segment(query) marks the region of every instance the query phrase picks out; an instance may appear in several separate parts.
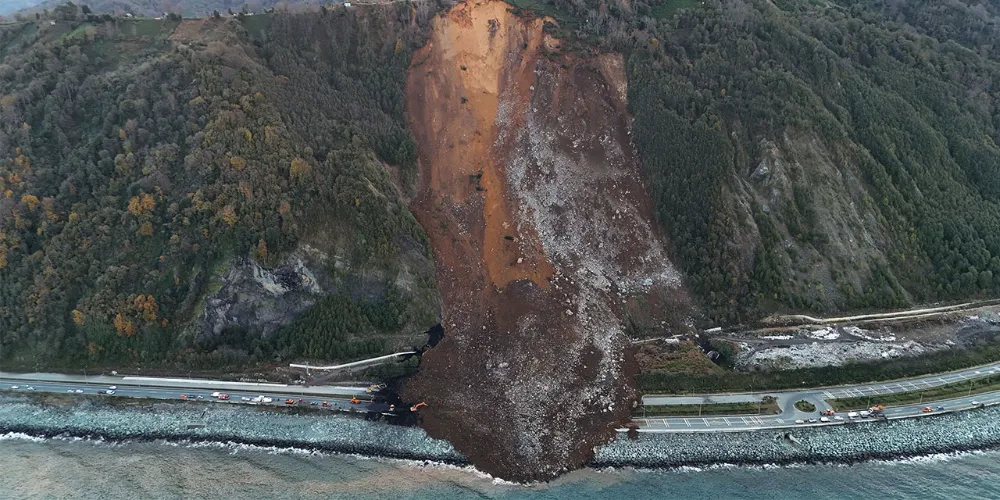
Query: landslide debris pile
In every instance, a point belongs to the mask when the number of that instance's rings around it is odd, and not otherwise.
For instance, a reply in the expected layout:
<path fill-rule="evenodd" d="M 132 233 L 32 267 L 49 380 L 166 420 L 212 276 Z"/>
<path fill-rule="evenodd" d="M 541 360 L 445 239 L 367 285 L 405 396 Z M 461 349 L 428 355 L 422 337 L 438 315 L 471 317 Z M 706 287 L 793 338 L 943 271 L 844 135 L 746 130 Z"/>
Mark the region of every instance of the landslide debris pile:
<path fill-rule="evenodd" d="M 633 367 L 624 330 L 626 319 L 650 325 L 677 319 L 659 316 L 686 308 L 678 277 L 663 250 L 664 239 L 652 222 L 650 203 L 630 139 L 623 60 L 614 54 L 589 57 L 560 51 L 560 42 L 544 33 L 545 19 L 518 19 L 504 2 L 461 3 L 433 21 L 430 42 L 414 54 L 407 85 L 409 119 L 419 147 L 419 187 L 410 207 L 430 237 L 443 304 L 444 341 L 424 355 L 420 373 L 405 387 L 404 398 L 427 402 L 423 424 L 431 436 L 449 440 L 482 471 L 513 480 L 541 480 L 585 464 L 596 446 L 612 438 L 615 428 L 627 420 L 637 395 L 629 374 Z"/>

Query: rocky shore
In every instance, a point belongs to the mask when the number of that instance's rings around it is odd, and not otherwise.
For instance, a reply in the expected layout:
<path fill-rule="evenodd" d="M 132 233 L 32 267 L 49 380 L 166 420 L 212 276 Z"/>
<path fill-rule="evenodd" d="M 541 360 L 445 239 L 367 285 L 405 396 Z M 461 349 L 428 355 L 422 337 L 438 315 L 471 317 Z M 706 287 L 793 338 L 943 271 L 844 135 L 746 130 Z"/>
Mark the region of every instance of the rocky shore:
<path fill-rule="evenodd" d="M 232 405 L 159 402 L 125 406 L 109 405 L 101 401 L 85 400 L 56 404 L 41 402 L 22 396 L 0 396 L 0 434 L 19 433 L 42 437 L 73 436 L 110 441 L 226 442 L 438 462 L 466 466 L 467 460 L 445 441 L 430 439 L 420 428 L 395 426 L 349 415 L 253 408 Z M 753 432 L 640 434 L 635 441 L 621 435 L 618 440 L 597 449 L 591 467 L 615 467 L 665 468 L 719 464 L 755 465 L 805 463 L 848 463 L 1000 447 L 1000 407 L 882 423 Z"/>

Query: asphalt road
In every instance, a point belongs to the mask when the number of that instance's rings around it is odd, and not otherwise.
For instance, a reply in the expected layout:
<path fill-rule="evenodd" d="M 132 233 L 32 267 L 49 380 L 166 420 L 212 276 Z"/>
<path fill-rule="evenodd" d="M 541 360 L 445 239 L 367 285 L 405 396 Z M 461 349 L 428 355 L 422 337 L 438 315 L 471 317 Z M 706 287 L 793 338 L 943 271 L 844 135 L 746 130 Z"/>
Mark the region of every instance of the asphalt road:
<path fill-rule="evenodd" d="M 126 397 L 214 402 L 232 404 L 287 406 L 286 400 L 291 398 L 296 406 L 307 406 L 320 409 L 347 411 L 367 411 L 367 404 L 373 397 L 362 388 L 324 387 L 300 387 L 277 384 L 256 384 L 178 379 L 160 379 L 144 378 L 140 379 L 125 377 L 87 377 L 87 381 L 80 377 L 53 374 L 32 374 L 42 376 L 33 378 L 26 375 L 0 374 L 0 390 L 14 392 L 42 392 L 87 395 L 98 395 L 104 397 Z M 360 403 L 350 403 L 350 394 L 344 395 L 345 388 L 355 392 Z M 250 400 L 258 396 L 273 398 L 271 403 L 255 403 Z M 229 399 L 224 401 L 211 396 L 213 392 L 220 392 L 230 395 Z M 255 390 L 230 388 L 234 385 L 254 386 Z M 165 387 L 161 384 L 184 385 L 188 387 Z M 48 380 L 48 375 L 70 380 Z M 106 394 L 112 385 L 116 387 L 113 395 Z M 162 385 L 147 385 L 154 383 Z"/>
<path fill-rule="evenodd" d="M 774 428 L 801 427 L 837 425 L 857 425 L 865 423 L 877 424 L 882 419 L 870 418 L 849 419 L 846 413 L 840 413 L 844 420 L 832 420 L 828 423 L 817 422 L 809 423 L 808 418 L 819 419 L 819 414 L 803 414 L 790 417 L 784 413 L 780 415 L 755 416 L 701 417 L 663 417 L 637 418 L 633 419 L 640 427 L 640 432 L 700 432 L 741 431 Z M 1000 391 L 981 394 L 930 403 L 918 404 L 887 408 L 884 413 L 887 419 L 894 419 L 926 416 L 975 408 L 973 402 L 989 406 L 1000 404 Z M 933 409 L 929 414 L 921 410 L 928 407 Z M 795 420 L 805 420 L 805 423 L 797 424 Z M 936 409 L 943 406 L 943 410 Z"/>
<path fill-rule="evenodd" d="M 819 417 L 818 412 L 832 408 L 825 400 L 850 397 L 870 397 L 873 405 L 877 403 L 879 395 L 923 390 L 952 384 L 968 382 L 973 388 L 976 379 L 1000 373 L 1000 362 L 989 365 L 946 373 L 889 382 L 791 391 L 683 396 L 649 395 L 643 397 L 643 405 L 689 405 L 738 402 L 756 402 L 767 396 L 775 397 L 781 410 L 781 415 L 760 416 L 696 417 L 641 418 L 636 420 L 644 430 L 653 432 L 697 430 L 746 430 L 755 428 L 793 426 L 795 421 Z M 971 401 L 990 403 L 1000 402 L 1000 392 L 975 395 L 965 398 L 933 403 L 933 408 L 942 405 L 948 410 L 972 408 Z M 888 419 L 924 415 L 921 409 L 928 405 L 889 407 L 885 412 Z M 818 410 L 812 413 L 801 412 L 794 407 L 794 403 L 801 400 L 810 401 Z M 836 420 L 828 425 L 842 423 Z"/>

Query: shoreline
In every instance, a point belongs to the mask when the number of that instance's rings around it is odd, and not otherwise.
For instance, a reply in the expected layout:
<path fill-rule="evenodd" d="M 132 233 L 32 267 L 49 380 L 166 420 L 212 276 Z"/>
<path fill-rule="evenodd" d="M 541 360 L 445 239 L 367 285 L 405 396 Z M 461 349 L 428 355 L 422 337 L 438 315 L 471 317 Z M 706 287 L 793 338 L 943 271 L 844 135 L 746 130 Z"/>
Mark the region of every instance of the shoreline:
<path fill-rule="evenodd" d="M 190 405 L 156 402 L 141 406 L 116 407 L 90 401 L 64 405 L 45 404 L 22 397 L 0 397 L 0 435 L 17 435 L 45 439 L 68 439 L 121 444 L 160 442 L 195 445 L 243 446 L 432 463 L 465 468 L 472 466 L 446 442 L 429 438 L 420 428 L 395 426 L 348 416 L 267 411 L 227 406 Z M 633 441 L 621 434 L 617 440 L 598 448 L 586 467 L 593 469 L 622 468 L 665 470 L 722 466 L 753 467 L 837 464 L 850 465 L 881 460 L 896 461 L 935 455 L 1000 450 L 1000 408 L 986 408 L 939 416 L 839 428 L 805 428 L 779 431 L 767 430 L 721 433 L 643 434 Z M 205 427 L 188 429 L 188 423 L 197 423 Z"/>

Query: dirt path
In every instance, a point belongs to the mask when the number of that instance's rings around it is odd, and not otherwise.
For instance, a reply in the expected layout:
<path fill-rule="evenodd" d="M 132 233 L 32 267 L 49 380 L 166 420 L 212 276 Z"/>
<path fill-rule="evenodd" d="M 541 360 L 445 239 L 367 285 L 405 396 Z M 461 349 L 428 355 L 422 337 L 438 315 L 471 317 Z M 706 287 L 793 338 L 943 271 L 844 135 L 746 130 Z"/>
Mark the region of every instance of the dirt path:
<path fill-rule="evenodd" d="M 595 447 L 613 437 L 615 428 L 628 419 L 637 396 L 632 377 L 634 367 L 624 330 L 626 320 L 655 325 L 667 324 L 686 314 L 688 306 L 677 275 L 663 251 L 663 239 L 651 220 L 650 203 L 629 137 L 623 63 L 620 56 L 605 55 L 587 59 L 559 51 L 559 42 L 543 34 L 543 19 L 517 19 L 503 2 L 461 3 L 434 21 L 431 41 L 414 56 L 408 79 L 408 114 L 420 151 L 420 188 L 410 207 L 431 238 L 444 305 L 445 340 L 424 355 L 420 372 L 406 387 L 402 396 L 411 401 L 427 401 L 423 425 L 431 436 L 448 439 L 481 470 L 500 477 L 521 481 L 545 479 L 585 464 Z"/>

